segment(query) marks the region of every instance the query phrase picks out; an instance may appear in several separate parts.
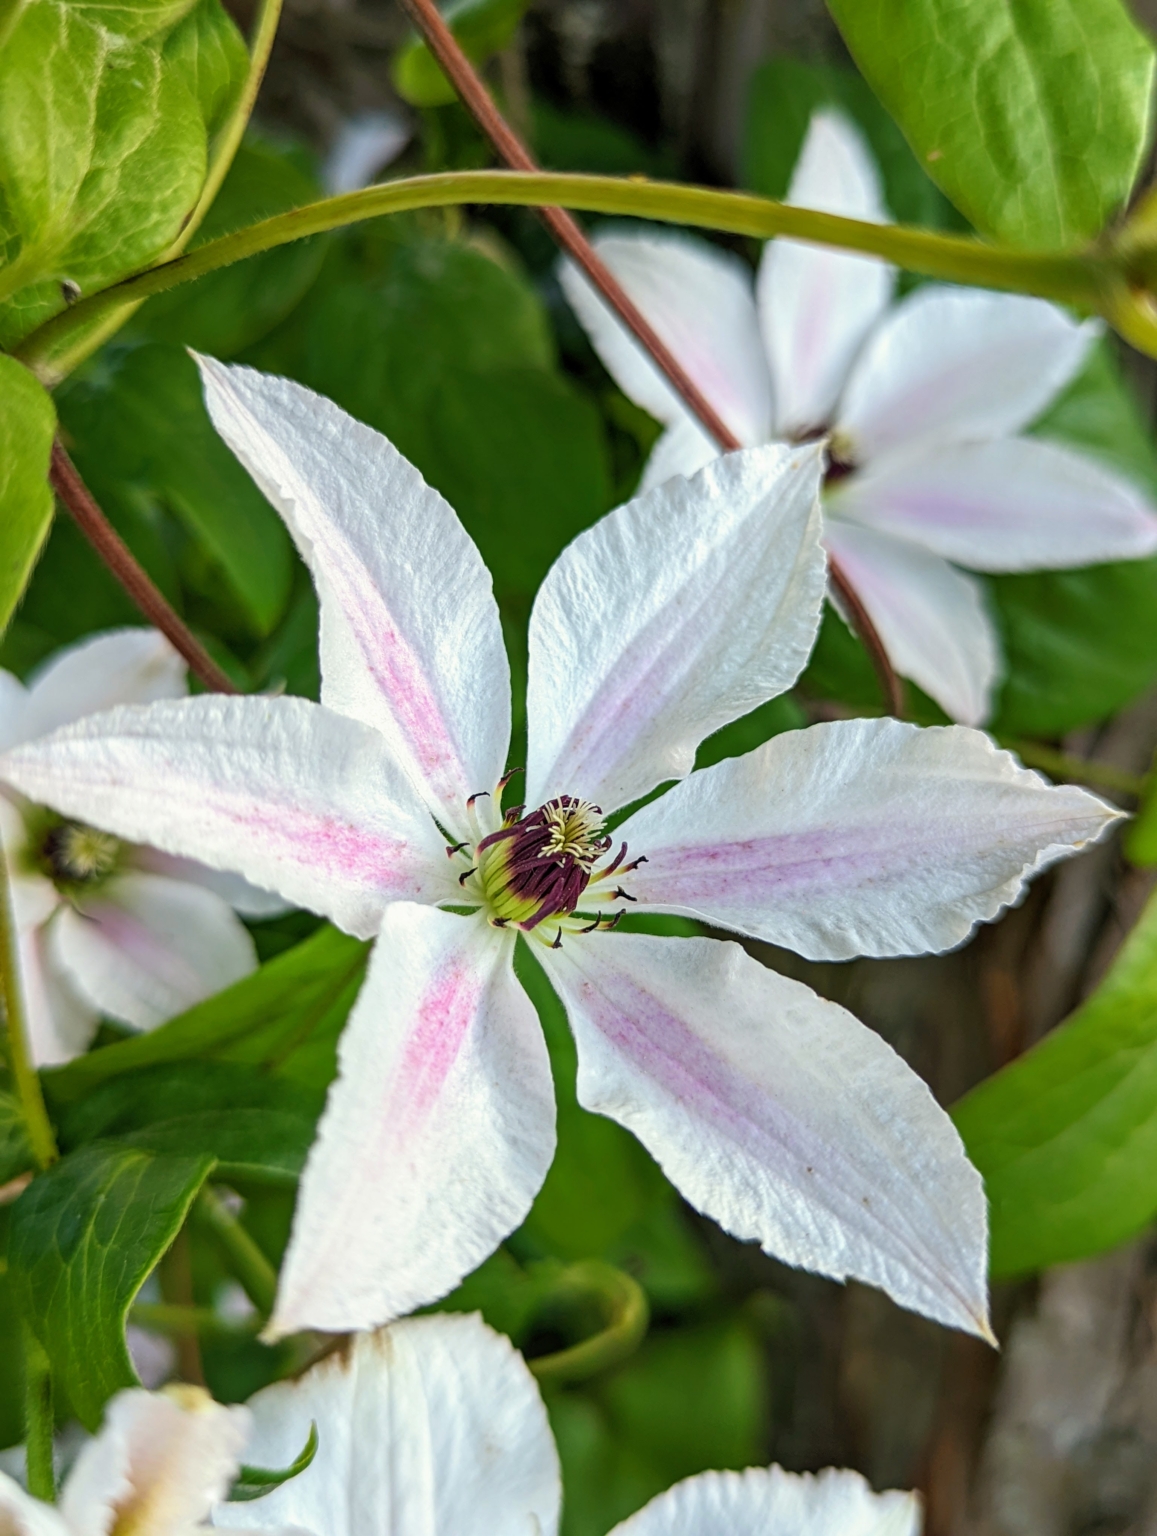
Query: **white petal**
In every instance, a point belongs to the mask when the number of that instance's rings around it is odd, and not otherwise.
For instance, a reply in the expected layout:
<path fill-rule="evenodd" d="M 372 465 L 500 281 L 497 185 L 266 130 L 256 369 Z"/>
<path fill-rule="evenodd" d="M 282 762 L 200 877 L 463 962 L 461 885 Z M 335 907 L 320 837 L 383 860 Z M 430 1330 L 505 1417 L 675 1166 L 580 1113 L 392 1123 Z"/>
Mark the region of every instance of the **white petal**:
<path fill-rule="evenodd" d="M 187 1387 L 154 1393 L 138 1389 L 121 1392 L 109 1402 L 101 1432 L 83 1447 L 61 1493 L 60 1509 L 71 1536 L 107 1536 L 112 1528 L 141 1536 L 181 1536 L 204 1519 L 232 1485 L 251 1421 L 246 1408 L 218 1406 L 202 1390 Z"/>
<path fill-rule="evenodd" d="M 33 1060 L 38 1067 L 60 1065 L 83 1053 L 91 1042 L 99 1021 L 99 1010 L 83 995 L 53 953 L 54 922 L 47 926 L 39 926 L 24 930 L 19 935 L 22 986 Z"/>
<path fill-rule="evenodd" d="M 604 235 L 594 242 L 599 255 L 680 364 L 743 444 L 759 443 L 769 437 L 771 425 L 770 380 L 760 338 L 750 272 L 740 259 L 702 240 L 673 232 Z M 624 393 L 666 425 L 682 417 L 687 408 L 641 346 L 580 271 L 568 260 L 560 264 L 561 285 L 603 362 Z"/>
<path fill-rule="evenodd" d="M 1079 368 L 1100 327 L 1097 322 L 1078 323 L 1054 305 L 1040 299 L 929 284 L 908 295 L 876 330 L 854 367 L 839 412 L 839 429 L 856 461 L 869 459 L 889 449 L 930 441 L 968 441 L 1010 435 L 1027 426 Z"/>
<path fill-rule="evenodd" d="M 290 906 L 277 894 L 253 885 L 234 873 L 212 869 L 194 860 L 163 853 L 153 848 L 142 847 L 133 851 L 132 862 L 134 868 L 203 886 L 217 895 L 237 912 L 246 917 L 258 919 L 282 915 Z"/>
<path fill-rule="evenodd" d="M 864 469 L 837 482 L 828 504 L 841 515 L 911 540 L 949 560 L 980 571 L 1016 571 L 1069 568 L 1147 556 L 1157 550 L 1157 514 L 1139 488 L 1086 455 L 1056 443 L 1024 436 L 979 443 L 936 445 L 914 453 L 886 455 Z"/>
<path fill-rule="evenodd" d="M 965 724 L 980 725 L 989 715 L 993 690 L 1000 671 L 999 644 L 980 583 L 917 545 L 845 518 L 827 517 L 824 540 L 866 608 L 896 670 L 914 681 L 953 718 Z"/>
<path fill-rule="evenodd" d="M 542 954 L 565 1005 L 579 1049 L 578 1098 L 586 1108 L 608 1115 L 638 1136 L 685 1198 L 739 1239 L 755 1239 L 779 1260 L 839 1279 L 855 1278 L 883 1288 L 902 1306 L 983 1336 L 986 1329 L 986 1209 L 981 1179 L 966 1159 L 960 1138 L 924 1084 L 881 1039 L 838 1005 L 821 999 L 809 988 L 762 967 L 734 943 L 621 934 L 596 936 Z"/>
<path fill-rule="evenodd" d="M 379 734 L 358 722 L 301 699 L 205 695 L 184 701 L 117 709 L 15 749 L 0 759 L 0 775 L 37 801 L 133 840 L 242 874 L 254 884 L 328 917 L 359 937 L 375 933 L 387 901 L 402 898 L 437 900 L 452 898 L 456 890 L 435 825 Z"/>
<path fill-rule="evenodd" d="M 183 697 L 187 693 L 186 662 L 159 631 L 143 628 L 130 628 L 98 634 L 56 654 L 31 677 L 21 740 L 33 739 L 83 717 L 123 704 L 145 704 L 157 700 Z"/>
<path fill-rule="evenodd" d="M 28 693 L 21 681 L 8 671 L 0 669 L 0 751 L 5 750 L 17 741 L 25 739 L 24 720 L 28 705 Z"/>
<path fill-rule="evenodd" d="M 379 729 L 430 802 L 459 824 L 465 799 L 474 792 L 493 789 L 505 766 L 510 732 L 509 671 L 491 579 L 474 544 L 450 506 L 385 437 L 349 417 L 331 402 L 290 381 L 200 358 L 206 401 L 214 425 L 285 520 L 314 576 L 321 604 L 322 703 Z"/>
<path fill-rule="evenodd" d="M 246 1459 L 265 1466 L 286 1466 L 299 1452 L 315 1421 L 320 1445 L 312 1465 L 301 1475 L 253 1503 L 221 1507 L 214 1523 L 254 1529 L 272 1521 L 295 1522 L 324 1536 L 556 1536 L 561 1492 L 558 1461 L 543 1405 L 532 1376 L 508 1340 L 487 1328 L 476 1315 L 436 1315 L 403 1321 L 373 1334 L 360 1333 L 298 1380 L 281 1382 L 260 1391 L 250 1402 L 255 1424 Z"/>
<path fill-rule="evenodd" d="M 51 952 L 80 994 L 105 1015 L 143 1030 L 152 1028 L 254 971 L 257 961 L 252 938 L 229 906 L 212 892 L 189 883 L 133 871 L 111 881 L 97 893 L 61 910 L 51 929 Z"/>
<path fill-rule="evenodd" d="M 766 245 L 756 284 L 760 321 L 772 373 L 776 433 L 791 436 L 829 424 L 854 357 L 890 301 L 894 278 L 892 267 L 873 259 L 780 238 Z M 786 199 L 789 204 L 876 223 L 888 222 L 875 163 L 859 131 L 838 111 L 824 110 L 813 115 Z"/>
<path fill-rule="evenodd" d="M 642 494 L 676 475 L 689 478 L 718 456 L 719 450 L 712 440 L 688 413 L 676 419 L 664 432 L 655 445 L 646 463 L 637 494 Z"/>
<path fill-rule="evenodd" d="M 640 1512 L 615 1527 L 610 1536 L 919 1536 L 921 1517 L 919 1497 L 913 1493 L 892 1492 L 876 1493 L 859 1473 L 829 1468 L 817 1474 L 793 1474 L 774 1466 L 737 1472 L 708 1472 L 685 1480 L 650 1501 Z"/>
<path fill-rule="evenodd" d="M 786 946 L 815 960 L 939 952 L 960 944 L 976 926 L 1020 899 L 1029 876 L 1102 836 L 1122 813 L 1076 785 L 1052 787 L 981 733 L 961 727 L 922 728 L 885 718 L 841 721 L 781 734 L 752 752 L 700 771 L 631 817 L 618 834 L 648 860 L 624 882 L 637 900 Z"/>
<path fill-rule="evenodd" d="M 690 770 L 701 739 L 791 686 L 808 658 L 818 624 L 824 578 L 817 496 L 822 460 L 819 448 L 772 445 L 719 457 L 689 480 L 676 478 L 612 512 L 567 547 L 549 572 L 536 598 L 530 621 L 528 703 L 528 803 L 559 793 L 579 794 L 611 810 Z"/>
<path fill-rule="evenodd" d="M 535 1011 L 515 979 L 511 964 L 513 940 L 481 920 L 398 902 L 388 907 L 366 980 L 341 1040 L 339 1068 L 303 1178 L 271 1330 L 274 1337 L 305 1327 L 342 1331 L 376 1326 L 448 1293 L 522 1222 L 545 1177 L 554 1153 L 554 1098 L 548 1056 Z"/>
<path fill-rule="evenodd" d="M 342 121 L 322 169 L 322 180 L 328 193 L 334 195 L 360 189 L 375 180 L 386 167 L 396 159 L 412 137 L 413 129 L 410 123 L 398 113 L 372 110 Z"/>
<path fill-rule="evenodd" d="M 67 1526 L 54 1508 L 29 1495 L 11 1478 L 0 1471 L 0 1536 L 70 1536 Z"/>

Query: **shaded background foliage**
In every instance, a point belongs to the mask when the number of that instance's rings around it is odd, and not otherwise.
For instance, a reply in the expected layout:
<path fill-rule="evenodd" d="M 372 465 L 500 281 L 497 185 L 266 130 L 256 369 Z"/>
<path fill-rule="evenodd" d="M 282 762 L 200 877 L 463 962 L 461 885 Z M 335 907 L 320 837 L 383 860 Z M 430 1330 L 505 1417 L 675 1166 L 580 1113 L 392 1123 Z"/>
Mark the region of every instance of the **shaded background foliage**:
<path fill-rule="evenodd" d="M 555 1001 L 525 954 L 525 972 L 547 1027 L 560 1090 L 560 1153 L 527 1224 L 445 1305 L 481 1309 L 533 1356 L 548 1354 L 589 1328 L 583 1307 L 550 1304 L 562 1266 L 597 1257 L 629 1271 L 647 1292 L 653 1326 L 636 1354 L 593 1380 L 547 1391 L 567 1477 L 567 1536 L 595 1536 L 674 1479 L 705 1468 L 776 1460 L 793 1469 L 856 1465 L 879 1486 L 921 1486 L 933 1534 L 1148 1530 L 1157 1501 L 1151 1244 L 1134 1236 L 1157 1211 L 1157 1192 L 1141 1177 L 1061 1244 L 1002 1222 L 1001 1191 L 1034 1186 L 1019 1150 L 1066 1131 L 1032 1116 L 1036 1077 L 1005 1112 L 977 1096 L 960 1119 L 995 1197 L 997 1267 L 1011 1276 L 1134 1237 L 1123 1253 L 997 1290 L 1005 1357 L 897 1309 L 879 1293 L 791 1272 L 690 1213 L 631 1136 L 576 1106 L 573 1049 Z M 609 382 L 559 295 L 551 242 L 528 211 L 449 211 L 401 217 L 280 249 L 152 301 L 55 395 L 63 430 L 82 473 L 151 576 L 241 684 L 317 695 L 316 601 L 280 523 L 209 427 L 186 346 L 293 376 L 389 435 L 456 507 L 492 569 L 518 681 L 532 593 L 561 546 L 631 491 L 658 429 Z M 147 1038 L 117 1042 L 46 1078 L 64 1149 L 83 1149 L 81 1177 L 44 1176 L 34 1206 L 0 1207 L 9 1268 L 0 1270 L 0 1354 L 15 1357 L 15 1288 L 63 1307 L 61 1339 L 107 1337 L 90 1372 L 86 1352 L 57 1345 L 69 1406 L 90 1423 L 128 1368 L 119 1330 L 144 1271 L 130 1234 L 91 1298 L 69 1289 L 108 1246 L 80 1214 L 85 1190 L 133 1183 L 144 1254 L 190 1223 L 160 1269 L 157 1294 L 213 1303 L 228 1281 L 197 1191 L 210 1171 L 243 1198 L 246 1230 L 274 1261 L 286 1243 L 293 1188 L 333 1067 L 335 1042 L 359 982 L 362 947 L 298 914 L 254 930 L 271 969 Z M 820 0 L 538 0 L 491 69 L 508 111 L 548 167 L 706 179 L 781 196 L 813 107 L 834 100 L 860 122 L 881 164 L 892 212 L 922 225 L 967 228 L 859 75 Z M 1022 907 L 953 956 L 821 966 L 755 945 L 759 957 L 845 1004 L 891 1042 L 949 1104 L 1045 1035 L 1101 981 L 1154 883 L 1110 844 L 1038 883 Z M 996 578 L 990 584 L 1009 663 L 995 726 L 1133 775 L 1146 772 L 1157 740 L 1157 560 L 1087 571 Z M 398 170 L 489 164 L 487 149 L 457 105 L 402 106 L 390 79 L 405 28 L 391 0 L 289 0 L 255 124 L 197 241 L 315 197 L 326 153 L 353 115 L 401 111 L 413 133 Z M 1078 442 L 1157 491 L 1154 368 L 1108 340 L 1034 430 Z M 58 519 L 0 658 L 21 673 L 60 645 L 137 615 L 67 519 Z M 774 732 L 880 703 L 862 650 L 831 614 L 801 687 L 704 744 L 701 762 L 747 749 Z M 204 1376 L 219 1397 L 237 1399 L 294 1363 L 292 1344 L 269 1350 L 241 1330 L 203 1343 Z M 1124 976 L 1136 1028 L 1121 1044 L 1132 1073 L 1147 1072 L 1155 1001 Z M 0 1180 L 23 1166 L 18 1127 L 0 1096 Z M 0 1397 L 0 1442 L 20 1436 L 19 1383 L 11 1372 Z M 1022 1114 L 1004 1145 L 993 1130 L 1002 1115 Z M 1144 1104 L 1121 1134 L 1148 1135 Z M 916 718 L 944 718 L 917 696 Z"/>

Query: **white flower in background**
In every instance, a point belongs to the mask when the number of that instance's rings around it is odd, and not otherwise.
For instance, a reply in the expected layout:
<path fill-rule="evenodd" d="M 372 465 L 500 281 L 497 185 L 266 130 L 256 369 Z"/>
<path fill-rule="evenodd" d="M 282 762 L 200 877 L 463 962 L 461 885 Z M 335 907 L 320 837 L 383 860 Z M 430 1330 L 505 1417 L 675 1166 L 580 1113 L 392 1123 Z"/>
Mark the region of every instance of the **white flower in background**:
<path fill-rule="evenodd" d="M 254 1425 L 246 1457 L 263 1466 L 291 1465 L 316 1422 L 320 1446 L 309 1468 L 256 1502 L 220 1508 L 214 1522 L 237 1529 L 281 1522 L 324 1536 L 557 1536 L 562 1492 L 557 1454 L 537 1385 L 519 1354 L 476 1316 L 437 1315 L 400 1322 L 376 1334 L 360 1334 L 297 1381 L 276 1383 L 249 1400 Z M 708 1472 L 681 1482 L 614 1529 L 610 1536 L 918 1536 L 920 1505 L 912 1493 L 874 1493 L 855 1472 L 828 1470 L 816 1476 L 794 1475 L 773 1467 L 737 1472 Z"/>
<path fill-rule="evenodd" d="M 1020 435 L 1079 370 L 1098 331 L 1042 300 L 929 283 L 893 305 L 893 270 L 877 260 L 784 239 L 766 244 L 754 289 L 745 263 L 707 242 L 677 233 L 609 234 L 595 241 L 600 255 L 742 444 L 828 436 L 830 463 L 824 495 L 825 542 L 862 600 L 897 670 L 917 682 L 955 720 L 978 725 L 988 717 L 1000 665 L 998 637 L 979 582 L 964 571 L 1003 572 L 1075 567 L 1151 555 L 1157 548 L 1157 516 L 1141 490 L 1099 462 L 1066 446 Z M 699 468 L 719 452 L 640 346 L 573 265 L 564 263 L 560 276 L 569 299 L 618 386 L 667 427 L 646 467 L 643 488 Z M 875 166 L 858 132 L 837 112 L 814 115 L 786 199 L 793 204 L 874 222 L 887 221 Z"/>
<path fill-rule="evenodd" d="M 257 916 L 275 909 L 269 897 L 215 871 L 121 840 L 0 789 L 0 827 L 9 866 L 33 1056 L 39 1066 L 65 1061 L 86 1049 L 101 1014 L 138 1028 L 150 1028 L 251 972 L 256 963 L 252 940 L 232 908 Z M 32 741 L 82 717 L 117 704 L 181 697 L 186 691 L 184 662 L 160 632 L 127 628 L 92 637 L 57 654 L 33 676 L 27 688 L 8 672 L 0 671 L 0 748 Z"/>
<path fill-rule="evenodd" d="M 412 127 L 399 113 L 378 111 L 364 113 L 342 121 L 336 133 L 322 170 L 322 180 L 327 192 L 333 195 L 356 190 L 369 184 L 400 155 L 412 137 Z"/>
<path fill-rule="evenodd" d="M 233 1485 L 251 1421 L 247 1408 L 217 1406 L 204 1391 L 194 1387 L 173 1387 L 157 1394 L 137 1389 L 118 1393 L 108 1405 L 102 1430 L 83 1447 L 53 1507 L 30 1496 L 12 1479 L 0 1472 L 0 1531 L 5 1536 L 192 1536 Z M 283 1526 L 276 1531 L 267 1520 L 248 1520 L 247 1530 L 258 1524 L 272 1536 L 291 1536 Z"/>
<path fill-rule="evenodd" d="M 308 1326 L 343 1331 L 387 1321 L 448 1292 L 524 1220 L 554 1155 L 554 1097 L 545 1040 L 512 968 L 517 931 L 531 938 L 577 1036 L 579 1101 L 631 1128 L 693 1205 L 790 1264 L 881 1286 L 903 1305 L 981 1334 L 986 1330 L 984 1193 L 949 1120 L 898 1055 L 844 1010 L 751 959 L 737 943 L 607 932 L 625 909 L 681 913 L 822 959 L 947 950 L 1019 897 L 1029 874 L 1098 837 L 1119 813 L 1080 788 L 1052 788 L 977 732 L 862 719 L 794 731 L 688 778 L 700 741 L 793 684 L 814 642 L 826 585 L 819 516 L 820 448 L 770 445 L 718 458 L 688 481 L 677 477 L 608 515 L 564 550 L 539 590 L 529 628 L 527 808 L 499 809 L 510 735 L 510 674 L 489 574 L 454 512 L 387 440 L 297 384 L 203 359 L 207 404 L 216 427 L 285 519 L 312 571 L 321 602 L 322 699 L 205 696 L 113 710 L 6 753 L 0 776 L 63 813 L 240 874 L 378 944 L 341 1042 L 339 1070 L 302 1183 L 270 1335 Z M 678 779 L 675 787 L 609 832 L 604 818 Z"/>

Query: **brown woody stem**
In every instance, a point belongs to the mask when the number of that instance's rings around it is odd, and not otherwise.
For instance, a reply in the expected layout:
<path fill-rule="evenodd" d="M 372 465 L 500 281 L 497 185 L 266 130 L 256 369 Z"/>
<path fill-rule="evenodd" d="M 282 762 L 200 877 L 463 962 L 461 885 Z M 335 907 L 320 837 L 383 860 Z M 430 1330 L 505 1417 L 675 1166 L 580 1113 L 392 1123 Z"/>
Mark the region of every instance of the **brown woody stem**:
<path fill-rule="evenodd" d="M 92 496 L 61 442 L 57 439 L 53 446 L 49 478 L 55 492 L 105 565 L 143 615 L 163 633 L 187 662 L 190 669 L 210 691 L 231 694 L 240 692 L 172 608 L 116 531 Z"/>
<path fill-rule="evenodd" d="M 682 400 L 724 452 L 735 451 L 743 446 L 598 255 L 574 217 L 561 207 L 544 207 L 538 210 L 554 238 L 579 266 L 662 371 Z M 535 172 L 538 165 L 498 109 L 488 89 L 461 48 L 433 0 L 401 0 L 455 90 L 506 165 L 517 171 Z M 829 556 L 829 576 L 876 670 L 889 713 L 903 713 L 903 688 L 872 620 L 837 562 Z"/>

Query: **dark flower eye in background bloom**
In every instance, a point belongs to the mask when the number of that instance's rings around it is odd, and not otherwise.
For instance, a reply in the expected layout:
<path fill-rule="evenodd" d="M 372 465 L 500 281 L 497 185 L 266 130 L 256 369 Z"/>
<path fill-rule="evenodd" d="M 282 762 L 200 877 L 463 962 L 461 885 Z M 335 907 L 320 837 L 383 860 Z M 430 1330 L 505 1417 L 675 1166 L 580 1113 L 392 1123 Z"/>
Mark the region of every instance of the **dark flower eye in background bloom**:
<path fill-rule="evenodd" d="M 930 1091 L 884 1042 L 844 1010 L 751 959 L 737 943 L 606 931 L 619 906 L 684 913 L 824 959 L 946 950 L 1018 897 L 1029 874 L 1100 835 L 1118 813 L 1082 789 L 1050 787 L 976 731 L 859 719 L 781 735 L 750 754 L 691 774 L 700 741 L 793 684 L 815 640 L 824 595 L 819 446 L 766 445 L 716 459 L 688 480 L 677 476 L 608 515 L 564 550 L 539 591 L 530 621 L 526 803 L 507 829 L 498 802 L 510 738 L 510 675 L 488 572 L 451 508 L 386 440 L 299 385 L 205 360 L 202 366 L 213 423 L 285 519 L 313 574 L 321 604 L 322 700 L 210 696 L 111 711 L 6 754 L 0 776 L 66 815 L 232 870 L 377 942 L 303 1181 L 271 1330 L 367 1328 L 446 1294 L 524 1219 L 554 1156 L 554 1097 L 544 1037 L 511 966 L 518 931 L 534 942 L 578 1041 L 580 1102 L 633 1130 L 692 1204 L 789 1263 L 882 1286 L 903 1305 L 975 1332 L 986 1333 L 986 1211 L 980 1180 Z M 673 779 L 682 782 L 623 822 L 608 845 L 601 821 Z M 548 866 L 532 881 L 523 854 Z"/>

